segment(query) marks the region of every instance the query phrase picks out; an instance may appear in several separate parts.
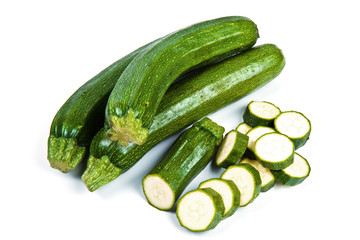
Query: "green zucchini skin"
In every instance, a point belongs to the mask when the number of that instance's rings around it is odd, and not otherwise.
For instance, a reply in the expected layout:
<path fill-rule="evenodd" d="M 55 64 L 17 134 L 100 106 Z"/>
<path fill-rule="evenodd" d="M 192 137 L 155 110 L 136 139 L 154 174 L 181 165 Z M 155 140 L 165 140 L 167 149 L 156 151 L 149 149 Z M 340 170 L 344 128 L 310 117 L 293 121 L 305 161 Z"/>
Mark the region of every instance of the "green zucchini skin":
<path fill-rule="evenodd" d="M 148 151 L 158 143 L 166 138 L 207 115 L 247 95 L 270 81 L 280 74 L 285 64 L 285 59 L 280 49 L 272 44 L 266 44 L 246 51 L 200 70 L 184 79 L 173 84 L 165 95 L 158 109 L 157 114 L 149 131 L 149 135 L 147 140 L 143 145 L 129 144 L 125 147 L 121 147 L 118 143 L 110 140 L 107 135 L 105 128 L 101 129 L 95 136 L 92 141 L 90 148 L 90 155 L 96 158 L 99 162 L 103 156 L 107 156 L 114 165 L 121 169 L 120 174 L 128 170 Z M 96 181 L 90 181 L 93 169 L 90 163 L 82 176 L 83 181 L 90 191 L 95 191 L 94 185 L 98 186 Z M 115 175 L 110 178 L 107 175 L 102 178 L 107 178 L 109 182 L 119 176 Z M 100 181 L 100 175 L 97 181 Z"/>
<path fill-rule="evenodd" d="M 171 188 L 174 194 L 174 204 L 184 190 L 193 179 L 195 177 L 205 168 L 212 159 L 222 139 L 225 129 L 209 119 L 210 118 L 205 118 L 196 123 L 190 128 L 184 131 L 176 140 L 165 154 L 162 159 L 147 175 L 143 180 L 143 189 L 146 197 L 146 192 L 144 186 L 144 181 L 147 176 L 157 176 L 163 179 Z M 159 207 L 153 205 L 148 199 L 149 204 L 157 208 Z M 169 208 L 167 209 L 159 209 L 162 210 L 170 210 L 173 206 Z"/>
<path fill-rule="evenodd" d="M 113 90 L 109 98 L 106 109 L 106 116 L 105 125 L 108 129 L 108 134 L 113 141 L 119 141 L 120 145 L 125 146 L 129 143 L 133 142 L 139 145 L 143 144 L 149 133 L 148 131 L 153 121 L 162 98 L 170 85 L 180 76 L 192 69 L 208 64 L 238 52 L 251 48 L 256 42 L 258 35 L 256 24 L 248 18 L 236 16 L 230 16 L 211 20 L 198 23 L 165 36 L 162 40 L 149 46 L 139 53 L 129 65 L 120 77 Z"/>

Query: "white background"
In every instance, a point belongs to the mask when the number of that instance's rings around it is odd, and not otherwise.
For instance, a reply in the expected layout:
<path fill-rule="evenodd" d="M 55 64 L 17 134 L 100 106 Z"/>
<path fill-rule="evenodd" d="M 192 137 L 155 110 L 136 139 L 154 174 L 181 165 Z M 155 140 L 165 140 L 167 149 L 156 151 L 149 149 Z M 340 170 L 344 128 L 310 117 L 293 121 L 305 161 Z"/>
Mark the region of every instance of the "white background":
<path fill-rule="evenodd" d="M 284 239 L 339 239 L 359 239 L 358 225 L 360 212 L 358 190 L 358 177 L 360 165 L 359 147 L 360 59 L 359 8 L 356 1 L 307 1 L 226 1 L 185 1 L 33 1 L 0 1 L 0 56 L 1 98 L 0 233 L 0 239 L 139 239 L 143 237 L 149 239 Z M 142 45 L 168 33 L 200 21 L 228 15 L 240 15 L 250 17 L 257 25 L 261 36 L 257 44 L 273 43 L 283 50 L 287 63 L 281 75 L 263 88 L 210 116 L 213 120 L 222 125 L 229 131 L 241 123 L 244 107 L 252 100 L 266 100 L 274 103 L 284 110 L 297 110 L 306 115 L 312 122 L 312 133 L 307 145 L 297 151 L 310 161 L 312 169 L 310 176 L 300 185 L 293 187 L 276 186 L 268 192 L 262 194 L 252 203 L 221 223 L 213 230 L 203 233 L 193 233 L 180 226 L 173 212 L 162 212 L 148 205 L 142 192 L 141 181 L 147 172 L 151 169 L 174 140 L 175 136 L 166 140 L 153 149 L 130 170 L 111 183 L 90 194 L 80 179 L 84 164 L 69 174 L 63 174 L 50 167 L 47 160 L 47 140 L 52 119 L 57 111 L 70 95 L 86 81 L 116 60 Z M 202 180 L 220 175 L 221 170 L 208 167 L 190 184 L 186 191 L 196 188 Z"/>

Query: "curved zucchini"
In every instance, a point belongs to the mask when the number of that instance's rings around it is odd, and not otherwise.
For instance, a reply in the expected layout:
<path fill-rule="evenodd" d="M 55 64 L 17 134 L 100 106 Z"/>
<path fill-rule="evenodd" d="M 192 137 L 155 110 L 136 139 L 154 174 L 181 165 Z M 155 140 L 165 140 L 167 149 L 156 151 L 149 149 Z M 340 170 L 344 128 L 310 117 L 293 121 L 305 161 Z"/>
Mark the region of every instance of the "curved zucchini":
<path fill-rule="evenodd" d="M 145 177 L 142 182 L 144 194 L 149 204 L 160 210 L 167 210 L 171 209 L 180 195 L 194 177 L 198 175 L 212 159 L 222 139 L 224 128 L 211 121 L 209 118 L 204 118 L 182 133 L 176 140 L 166 153 L 162 159 Z"/>
<path fill-rule="evenodd" d="M 153 121 L 162 98 L 170 85 L 181 75 L 189 71 L 202 65 L 211 63 L 225 57 L 250 48 L 255 44 L 258 37 L 258 32 L 255 23 L 249 19 L 244 17 L 233 16 L 220 18 L 202 22 L 185 28 L 165 36 L 162 40 L 154 44 L 150 45 L 135 57 L 120 77 L 113 90 L 107 103 L 105 125 L 108 130 L 108 134 L 111 140 L 118 141 L 120 146 L 125 146 L 129 143 L 143 144 L 149 133 L 149 129 Z"/>
<path fill-rule="evenodd" d="M 233 56 L 206 68 L 200 70 L 184 79 L 173 84 L 165 95 L 159 107 L 157 114 L 149 131 L 149 136 L 147 140 L 143 145 L 129 144 L 125 147 L 122 147 L 116 142 L 111 141 L 107 136 L 105 127 L 99 131 L 93 139 L 90 148 L 90 156 L 87 168 L 82 177 L 84 182 L 90 191 L 94 191 L 102 185 L 115 179 L 122 173 L 128 170 L 149 150 L 158 143 L 173 134 L 203 117 L 237 100 L 274 79 L 281 71 L 285 64 L 285 60 L 281 50 L 274 45 L 267 44 L 262 46 L 256 47 L 238 55 Z M 107 173 L 101 176 L 103 169 L 100 162 L 103 160 L 105 155 L 119 170 L 110 177 Z M 94 168 L 95 161 L 98 167 Z M 97 178 L 92 177 L 98 174 Z"/>

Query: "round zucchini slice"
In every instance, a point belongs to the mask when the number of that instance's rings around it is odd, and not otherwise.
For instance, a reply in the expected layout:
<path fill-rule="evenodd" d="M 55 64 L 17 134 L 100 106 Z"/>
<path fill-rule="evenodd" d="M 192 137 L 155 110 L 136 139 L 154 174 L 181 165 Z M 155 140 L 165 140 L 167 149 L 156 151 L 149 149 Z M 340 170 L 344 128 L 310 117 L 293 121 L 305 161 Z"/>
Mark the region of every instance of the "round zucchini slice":
<path fill-rule="evenodd" d="M 252 127 L 247 124 L 243 122 L 239 124 L 236 129 L 237 131 L 243 134 L 247 134 L 248 132 Z"/>
<path fill-rule="evenodd" d="M 248 124 L 248 125 L 252 127 L 261 126 L 267 126 L 272 127 L 274 123 L 274 120 L 280 113 L 281 112 L 279 108 L 273 104 L 265 101 L 253 101 L 248 104 L 248 105 L 243 115 L 244 122 Z"/>
<path fill-rule="evenodd" d="M 246 158 L 242 160 L 241 163 L 247 163 L 251 165 L 256 168 L 259 172 L 262 184 L 261 185 L 261 192 L 265 192 L 269 190 L 274 186 L 275 182 L 275 178 L 270 169 L 266 168 L 259 163 L 259 161 L 250 159 L 248 158 Z"/>

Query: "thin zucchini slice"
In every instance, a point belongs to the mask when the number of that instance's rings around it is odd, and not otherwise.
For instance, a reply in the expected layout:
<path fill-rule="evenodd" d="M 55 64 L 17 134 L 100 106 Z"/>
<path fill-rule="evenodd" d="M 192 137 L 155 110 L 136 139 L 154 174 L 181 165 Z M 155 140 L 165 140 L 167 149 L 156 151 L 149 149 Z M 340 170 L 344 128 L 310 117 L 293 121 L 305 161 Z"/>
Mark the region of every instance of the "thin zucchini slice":
<path fill-rule="evenodd" d="M 275 130 L 287 136 L 294 142 L 295 146 L 295 150 L 299 148 L 305 144 L 309 138 L 311 130 L 311 124 L 310 122 L 302 113 L 294 111 L 286 111 L 288 112 L 283 112 L 274 120 Z"/>
<path fill-rule="evenodd" d="M 243 134 L 247 134 L 248 132 L 252 127 L 247 124 L 243 122 L 239 124 L 236 129 L 237 131 Z"/>
<path fill-rule="evenodd" d="M 274 186 L 275 182 L 275 178 L 270 169 L 264 167 L 256 160 L 252 160 L 248 158 L 246 158 L 242 160 L 241 163 L 247 163 L 251 165 L 256 168 L 259 172 L 262 184 L 261 185 L 261 192 L 265 192 L 269 190 Z"/>
<path fill-rule="evenodd" d="M 280 113 L 281 112 L 279 108 L 273 104 L 268 102 L 262 101 L 253 101 L 248 104 L 248 105 L 243 115 L 244 122 L 248 124 L 248 125 L 252 127 L 261 126 L 266 126 L 273 127 L 274 121 L 274 120 Z"/>
<path fill-rule="evenodd" d="M 285 135 L 279 133 L 273 132 L 275 133 L 268 133 L 262 136 L 255 142 L 254 151 L 258 161 L 265 167 L 274 170 L 278 170 L 283 169 L 287 167 L 293 163 L 294 157 L 294 143 Z"/>
<path fill-rule="evenodd" d="M 212 229 L 222 220 L 225 208 L 222 198 L 220 194 L 214 190 L 210 188 L 203 188 L 191 191 L 185 194 L 179 201 L 177 205 L 176 214 L 179 221 L 180 225 L 190 230 L 195 232 L 204 231 Z"/>
<path fill-rule="evenodd" d="M 305 180 L 309 175 L 311 170 L 310 166 L 307 160 L 303 157 L 297 153 L 295 153 L 294 156 L 294 161 L 291 165 L 284 169 L 276 171 L 272 171 L 272 172 L 275 177 L 276 181 L 284 185 L 293 186 L 299 184 Z"/>
<path fill-rule="evenodd" d="M 214 190 L 220 194 L 223 200 L 224 205 L 225 209 L 223 217 L 228 217 L 234 214 L 239 207 L 240 203 L 240 191 L 232 180 L 229 180 L 217 178 L 213 178 L 205 181 L 200 184 L 198 188 L 210 188 Z"/>
<path fill-rule="evenodd" d="M 226 168 L 237 163 L 240 159 L 244 153 L 247 147 L 249 137 L 235 130 L 232 130 L 226 134 L 225 138 L 223 139 L 217 152 L 216 159 L 216 165 L 222 167 Z"/>
<path fill-rule="evenodd" d="M 239 190 L 241 195 L 240 200 L 240 207 L 244 207 L 254 200 L 259 194 L 261 190 L 261 180 L 259 172 L 255 168 L 249 164 L 245 163 L 238 163 L 240 164 L 233 165 L 226 169 L 221 176 L 222 179 L 232 180 L 235 183 Z"/>
<path fill-rule="evenodd" d="M 254 145 L 257 139 L 263 135 L 269 133 L 274 132 L 276 131 L 272 128 L 263 126 L 258 126 L 254 128 L 250 129 L 246 135 L 249 137 L 248 146 L 244 156 L 251 159 L 256 159 L 256 155 L 254 153 Z"/>

